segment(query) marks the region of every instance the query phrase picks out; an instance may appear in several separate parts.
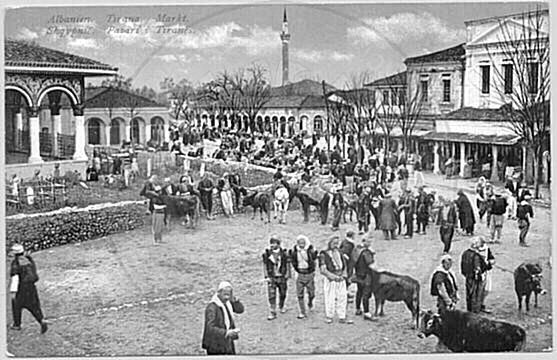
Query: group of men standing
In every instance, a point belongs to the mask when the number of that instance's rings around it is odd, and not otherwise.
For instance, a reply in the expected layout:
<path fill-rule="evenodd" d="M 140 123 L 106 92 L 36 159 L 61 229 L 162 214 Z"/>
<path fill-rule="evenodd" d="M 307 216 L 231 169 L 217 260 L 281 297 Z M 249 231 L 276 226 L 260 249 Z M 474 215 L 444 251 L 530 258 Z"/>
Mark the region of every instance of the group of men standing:
<path fill-rule="evenodd" d="M 466 309 L 470 312 L 478 313 L 482 312 L 487 313 L 492 313 L 485 305 L 485 299 L 492 288 L 491 271 L 495 263 L 495 258 L 482 235 L 471 238 L 470 247 L 463 252 L 461 258 L 461 272 L 465 279 Z M 451 255 L 445 254 L 441 257 L 441 263 L 432 275 L 430 291 L 431 295 L 437 298 L 437 304 L 438 312 L 441 313 L 447 310 L 453 310 L 460 299 L 455 273 L 452 270 L 453 261 Z"/>
<path fill-rule="evenodd" d="M 288 250 L 281 246 L 281 240 L 276 236 L 271 236 L 268 247 L 262 255 L 264 274 L 267 284 L 267 291 L 270 311 L 267 320 L 273 320 L 277 318 L 277 312 L 285 313 L 285 304 L 288 288 L 288 281 L 295 273 L 296 294 L 298 302 L 298 319 L 305 319 L 314 306 L 315 292 L 315 274 L 318 269 L 323 276 L 323 288 L 325 308 L 326 322 L 332 324 L 334 317 L 338 317 L 340 323 L 350 324 L 354 322 L 347 317 L 348 289 L 351 283 L 357 283 L 356 304 L 356 315 L 363 315 L 366 320 L 374 319 L 369 311 L 369 300 L 371 296 L 371 273 L 375 260 L 375 253 L 371 248 L 371 238 L 368 234 L 362 238 L 361 244 L 354 244 L 355 233 L 349 230 L 342 242 L 338 235 L 333 235 L 329 240 L 325 249 L 318 251 L 310 243 L 308 237 L 301 235 L 297 237 L 295 246 Z M 307 304 L 305 296 L 307 292 Z"/>

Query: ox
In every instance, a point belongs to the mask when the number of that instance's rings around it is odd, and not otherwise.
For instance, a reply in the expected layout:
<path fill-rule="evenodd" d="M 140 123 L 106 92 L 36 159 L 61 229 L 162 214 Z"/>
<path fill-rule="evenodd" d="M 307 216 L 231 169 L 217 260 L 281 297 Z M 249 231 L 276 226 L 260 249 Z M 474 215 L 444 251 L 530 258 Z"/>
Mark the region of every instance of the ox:
<path fill-rule="evenodd" d="M 371 270 L 371 290 L 375 299 L 375 315 L 383 316 L 384 312 L 383 308 L 386 300 L 393 302 L 403 301 L 411 312 L 416 321 L 416 329 L 419 325 L 420 285 L 418 281 L 409 276 L 395 274 L 387 271 L 381 271 Z"/>
<path fill-rule="evenodd" d="M 515 269 L 514 274 L 515 291 L 518 299 L 518 307 L 519 311 L 522 311 L 522 300 L 524 296 L 525 298 L 526 311 L 529 311 L 529 303 L 531 294 L 534 293 L 535 302 L 533 306 L 538 307 L 538 294 L 544 295 L 547 292 L 541 287 L 542 270 L 541 266 L 537 264 L 523 263 Z"/>
<path fill-rule="evenodd" d="M 183 196 L 173 195 L 168 195 L 162 194 L 161 198 L 166 206 L 165 211 L 165 222 L 168 226 L 172 218 L 189 218 L 190 225 L 193 229 L 197 226 L 199 218 L 200 208 L 200 201 L 198 197 L 194 195 Z"/>
<path fill-rule="evenodd" d="M 516 325 L 501 321 L 489 319 L 473 313 L 459 310 L 448 310 L 439 315 L 429 311 L 423 314 L 422 321 L 422 325 L 418 337 L 423 338 L 432 335 L 437 336 L 441 343 L 454 352 L 487 352 L 520 351 L 525 343 L 526 333 L 524 329 Z"/>

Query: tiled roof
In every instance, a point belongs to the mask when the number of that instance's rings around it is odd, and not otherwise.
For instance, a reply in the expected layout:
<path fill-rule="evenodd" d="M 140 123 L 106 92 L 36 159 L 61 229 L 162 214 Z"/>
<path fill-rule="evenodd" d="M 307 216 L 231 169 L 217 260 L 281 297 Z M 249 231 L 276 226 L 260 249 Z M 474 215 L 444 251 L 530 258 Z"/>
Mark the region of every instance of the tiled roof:
<path fill-rule="evenodd" d="M 364 86 L 406 86 L 407 82 L 407 75 L 406 71 L 405 71 L 379 79 L 367 84 L 364 84 Z"/>
<path fill-rule="evenodd" d="M 262 108 L 299 108 L 306 96 L 294 95 L 289 96 L 271 96 L 269 100 Z"/>
<path fill-rule="evenodd" d="M 137 95 L 125 90 L 113 88 L 89 88 L 86 92 L 86 97 L 88 92 L 90 94 L 96 93 L 92 97 L 86 98 L 85 105 L 88 108 L 125 108 L 130 107 L 130 104 L 137 108 L 156 107 L 165 107 L 165 106 L 144 97 Z M 96 89 L 104 89 L 101 91 Z"/>
<path fill-rule="evenodd" d="M 494 121 L 499 121 L 497 122 L 508 120 L 508 117 L 506 117 L 504 111 L 501 109 L 486 109 L 470 107 L 464 107 L 449 113 L 441 116 L 440 119 L 451 120 L 471 120 Z"/>
<path fill-rule="evenodd" d="M 431 53 L 419 56 L 407 58 L 404 62 L 406 64 L 424 63 L 441 62 L 458 61 L 464 58 L 465 52 L 464 43 L 463 43 L 456 46 Z"/>
<path fill-rule="evenodd" d="M 5 39 L 5 66 L 12 66 L 42 67 L 46 68 L 53 67 L 73 69 L 117 71 L 117 68 L 91 59 L 40 46 L 36 44 L 23 41 Z"/>
<path fill-rule="evenodd" d="M 325 108 L 326 106 L 325 100 L 323 96 L 308 95 L 304 100 L 301 106 L 303 108 Z"/>
<path fill-rule="evenodd" d="M 303 96 L 312 95 L 323 95 L 323 87 L 321 82 L 316 81 L 307 79 L 292 83 L 281 86 L 271 88 L 271 96 L 280 96 L 299 95 Z M 325 90 L 327 93 L 336 90 L 336 88 L 329 84 L 325 84 Z"/>

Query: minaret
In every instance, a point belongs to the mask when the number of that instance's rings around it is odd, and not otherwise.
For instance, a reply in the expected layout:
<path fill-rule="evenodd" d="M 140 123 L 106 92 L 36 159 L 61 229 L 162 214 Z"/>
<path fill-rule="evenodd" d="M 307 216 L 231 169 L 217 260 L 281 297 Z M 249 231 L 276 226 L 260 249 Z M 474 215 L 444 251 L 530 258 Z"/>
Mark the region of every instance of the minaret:
<path fill-rule="evenodd" d="M 283 17 L 282 30 L 280 37 L 282 41 L 282 86 L 289 83 L 288 75 L 289 71 L 289 63 L 288 44 L 290 39 L 290 35 L 288 31 L 288 24 L 287 17 L 286 8 L 284 8 L 284 13 Z"/>

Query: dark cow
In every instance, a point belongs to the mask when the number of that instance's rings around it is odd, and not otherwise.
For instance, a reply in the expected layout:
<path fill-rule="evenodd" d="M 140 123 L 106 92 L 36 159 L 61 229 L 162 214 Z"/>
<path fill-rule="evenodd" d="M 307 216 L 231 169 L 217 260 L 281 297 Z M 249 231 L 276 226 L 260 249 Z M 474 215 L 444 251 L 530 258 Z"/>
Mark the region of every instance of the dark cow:
<path fill-rule="evenodd" d="M 249 206 L 253 206 L 253 214 L 252 219 L 255 218 L 256 212 L 259 208 L 261 221 L 264 220 L 263 213 L 267 214 L 267 222 L 270 222 L 271 212 L 271 195 L 265 192 L 260 192 L 256 191 L 251 194 L 244 196 L 243 201 L 243 207 Z"/>
<path fill-rule="evenodd" d="M 544 294 L 547 292 L 541 287 L 542 269 L 539 264 L 523 263 L 515 269 L 514 274 L 515 291 L 518 299 L 518 307 L 519 311 L 522 311 L 522 300 L 524 296 L 525 298 L 526 311 L 529 311 L 529 303 L 531 294 L 534 293 L 535 302 L 533 306 L 538 307 L 538 294 Z"/>
<path fill-rule="evenodd" d="M 429 311 L 423 314 L 422 321 L 422 325 L 418 336 L 422 338 L 434 335 L 438 337 L 441 343 L 454 352 L 489 352 L 520 351 L 525 343 L 526 333 L 524 329 L 516 325 L 501 321 L 486 318 L 474 313 L 457 310 L 448 310 L 439 315 Z"/>
<path fill-rule="evenodd" d="M 200 205 L 200 199 L 194 195 L 185 196 L 169 195 L 163 195 L 160 196 L 166 206 L 165 211 L 165 223 L 169 225 L 172 218 L 182 218 L 189 217 L 191 227 L 195 228 L 197 225 L 199 217 Z"/>
<path fill-rule="evenodd" d="M 383 316 L 384 312 L 383 308 L 386 300 L 393 302 L 403 301 L 411 312 L 416 321 L 416 329 L 419 325 L 419 311 L 420 285 L 418 281 L 409 276 L 395 274 L 387 271 L 378 271 L 372 270 L 371 289 L 375 299 L 375 315 Z"/>

